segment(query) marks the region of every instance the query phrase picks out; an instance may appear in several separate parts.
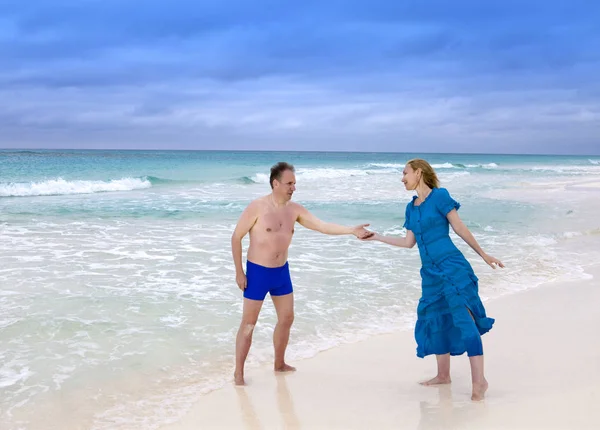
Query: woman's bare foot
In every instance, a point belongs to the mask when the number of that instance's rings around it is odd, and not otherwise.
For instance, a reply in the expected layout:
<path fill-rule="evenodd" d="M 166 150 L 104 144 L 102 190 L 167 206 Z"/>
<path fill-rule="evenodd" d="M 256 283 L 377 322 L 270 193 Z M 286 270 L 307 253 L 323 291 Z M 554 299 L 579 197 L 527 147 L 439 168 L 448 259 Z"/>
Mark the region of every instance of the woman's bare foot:
<path fill-rule="evenodd" d="M 428 386 L 437 385 L 450 384 L 451 380 L 450 376 L 441 376 L 439 375 L 427 381 L 420 382 L 421 385 Z"/>
<path fill-rule="evenodd" d="M 243 373 L 239 372 L 236 371 L 234 374 L 234 381 L 236 386 L 241 386 L 245 385 L 245 382 Z"/>
<path fill-rule="evenodd" d="M 477 383 L 473 382 L 473 384 L 472 395 L 471 400 L 476 401 L 480 401 L 484 399 L 485 393 L 486 392 L 488 388 L 488 382 L 484 378 L 483 382 Z"/>
<path fill-rule="evenodd" d="M 283 365 L 276 365 L 274 366 L 274 370 L 277 372 L 291 372 L 296 371 L 296 368 L 285 363 L 281 364 Z"/>

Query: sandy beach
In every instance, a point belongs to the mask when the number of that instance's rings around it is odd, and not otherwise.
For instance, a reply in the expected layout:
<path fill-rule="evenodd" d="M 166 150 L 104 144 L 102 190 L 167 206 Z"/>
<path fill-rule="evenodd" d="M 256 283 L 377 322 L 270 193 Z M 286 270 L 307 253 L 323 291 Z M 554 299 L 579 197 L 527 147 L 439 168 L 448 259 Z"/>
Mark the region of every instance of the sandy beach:
<path fill-rule="evenodd" d="M 435 358 L 420 360 L 414 354 L 415 345 L 411 331 L 380 336 L 323 352 L 313 358 L 297 362 L 298 372 L 277 376 L 267 367 L 251 370 L 247 376 L 248 385 L 242 389 L 229 386 L 205 395 L 182 420 L 164 428 L 173 429 L 226 428 L 268 429 L 272 428 L 359 429 L 369 428 L 448 429 L 600 429 L 600 347 L 596 330 L 600 325 L 600 283 L 600 265 L 585 270 L 594 277 L 586 281 L 553 283 L 486 303 L 489 314 L 497 319 L 494 329 L 484 337 L 486 372 L 490 387 L 485 401 L 477 403 L 470 400 L 470 375 L 467 356 L 452 358 L 452 385 L 437 387 L 422 387 L 417 382 L 435 375 Z"/>

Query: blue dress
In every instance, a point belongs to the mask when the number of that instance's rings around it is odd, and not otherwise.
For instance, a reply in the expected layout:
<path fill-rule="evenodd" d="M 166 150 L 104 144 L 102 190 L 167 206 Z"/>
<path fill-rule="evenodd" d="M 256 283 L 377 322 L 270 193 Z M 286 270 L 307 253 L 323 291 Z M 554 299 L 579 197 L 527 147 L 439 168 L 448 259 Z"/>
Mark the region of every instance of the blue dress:
<path fill-rule="evenodd" d="M 494 318 L 488 318 L 478 294 L 478 280 L 471 266 L 449 237 L 449 222 L 446 215 L 454 209 L 458 210 L 460 206 L 444 188 L 434 188 L 426 199 L 418 207 L 414 203 L 417 196 L 407 205 L 404 227 L 414 233 L 421 257 L 422 296 L 417 307 L 418 318 L 415 329 L 415 336 L 417 343 L 417 356 L 422 357 L 432 354 L 443 354 L 460 355 L 467 351 L 469 356 L 483 355 L 483 350 L 480 336 L 490 330 L 494 322 Z"/>

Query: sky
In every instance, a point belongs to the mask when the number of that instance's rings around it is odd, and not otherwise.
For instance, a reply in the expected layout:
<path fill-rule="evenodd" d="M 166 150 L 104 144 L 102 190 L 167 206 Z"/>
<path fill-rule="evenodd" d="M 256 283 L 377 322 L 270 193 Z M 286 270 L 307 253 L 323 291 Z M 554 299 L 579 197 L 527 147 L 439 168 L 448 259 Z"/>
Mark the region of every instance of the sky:
<path fill-rule="evenodd" d="M 461 0 L 277 1 L 125 0 L 1 0 L 0 9 L 0 148 L 67 148 L 283 150 L 600 154 L 600 1 Z"/>

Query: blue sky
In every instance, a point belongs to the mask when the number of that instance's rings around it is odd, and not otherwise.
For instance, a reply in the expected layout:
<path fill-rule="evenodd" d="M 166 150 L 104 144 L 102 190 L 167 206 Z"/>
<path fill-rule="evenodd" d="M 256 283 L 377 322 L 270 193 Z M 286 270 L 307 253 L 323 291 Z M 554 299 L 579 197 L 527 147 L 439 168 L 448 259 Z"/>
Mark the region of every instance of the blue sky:
<path fill-rule="evenodd" d="M 545 153 L 600 154 L 600 1 L 491 1 L 471 0 L 403 1 L 399 0 L 278 2 L 266 0 L 240 1 L 70 0 L 2 0 L 0 10 L 0 148 L 144 148 L 207 149 L 324 150 L 432 152 Z"/>

